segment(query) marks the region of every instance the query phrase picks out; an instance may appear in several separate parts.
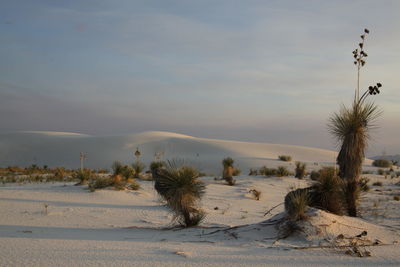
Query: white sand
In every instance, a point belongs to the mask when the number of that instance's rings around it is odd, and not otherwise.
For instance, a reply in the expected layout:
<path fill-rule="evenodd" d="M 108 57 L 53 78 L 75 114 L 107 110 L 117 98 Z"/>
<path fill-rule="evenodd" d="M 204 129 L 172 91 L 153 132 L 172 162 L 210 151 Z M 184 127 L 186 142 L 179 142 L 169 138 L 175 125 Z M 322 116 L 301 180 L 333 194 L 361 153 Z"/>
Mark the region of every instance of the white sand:
<path fill-rule="evenodd" d="M 287 238 L 282 238 L 282 228 L 277 222 L 284 216 L 282 204 L 263 217 L 266 211 L 283 202 L 284 196 L 293 188 L 306 186 L 311 182 L 288 177 L 280 178 L 250 177 L 245 175 L 238 177 L 236 186 L 228 186 L 210 177 L 200 178 L 208 185 L 201 205 L 207 213 L 205 221 L 198 227 L 187 229 L 165 229 L 171 226 L 171 215 L 159 200 L 151 182 L 140 181 L 141 189 L 135 192 L 105 190 L 89 193 L 85 187 L 59 183 L 17 185 L 11 184 L 0 186 L 0 266 L 207 266 L 267 265 L 277 266 L 400 266 L 399 244 L 400 216 L 399 201 L 393 200 L 393 196 L 400 193 L 400 186 L 395 185 L 400 179 L 385 179 L 381 176 L 369 175 L 373 183 L 378 180 L 384 183 L 383 187 L 373 187 L 372 191 L 362 196 L 361 208 L 363 219 L 343 217 L 309 209 L 310 220 L 302 226 L 303 231 Z M 151 160 L 154 153 L 164 151 L 164 158 L 179 156 L 204 169 L 220 173 L 221 159 L 226 156 L 233 156 L 242 169 L 248 167 L 260 167 L 264 162 L 270 167 L 281 165 L 293 167 L 293 163 L 286 163 L 276 160 L 279 154 L 289 154 L 296 160 L 309 162 L 308 169 L 319 168 L 322 164 L 332 162 L 336 153 L 332 151 L 284 145 L 262 144 L 204 139 L 162 132 L 151 132 L 133 136 L 98 138 L 78 135 L 27 133 L 0 138 L 1 151 L 8 151 L 11 158 L 38 155 L 49 162 L 53 156 L 55 162 L 61 162 L 82 151 L 91 151 L 88 162 L 109 162 L 116 155 L 132 162 L 132 151 L 139 145 L 144 159 Z M 365 230 L 368 234 L 363 238 L 364 245 L 379 241 L 380 246 L 367 247 L 373 256 L 361 258 L 345 255 L 345 248 L 313 248 L 309 247 L 344 244 Z M 252 199 L 249 189 L 256 189 L 262 192 L 260 202 Z M 339 234 L 343 234 L 343 243 L 335 241 Z"/>
<path fill-rule="evenodd" d="M 399 245 L 395 244 L 399 239 L 399 202 L 390 199 L 389 194 L 385 195 L 386 203 L 390 202 L 393 207 L 386 221 L 377 220 L 368 213 L 373 209 L 373 202 L 366 200 L 380 196 L 376 186 L 363 199 L 362 207 L 368 221 L 358 218 L 341 217 L 323 212 L 310 211 L 311 218 L 304 228 L 305 233 L 300 233 L 289 238 L 278 240 L 279 232 L 276 225 L 269 225 L 282 216 L 283 206 L 279 206 L 264 218 L 264 212 L 283 201 L 283 197 L 294 185 L 298 187 L 306 186 L 308 182 L 287 177 L 283 178 L 269 178 L 240 176 L 237 185 L 230 187 L 210 178 L 202 178 L 207 184 L 207 192 L 202 202 L 202 206 L 208 214 L 205 221 L 198 228 L 166 230 L 162 228 L 170 226 L 171 215 L 158 199 L 151 182 L 140 181 L 142 188 L 136 192 L 104 190 L 90 193 L 82 186 L 65 185 L 61 183 L 47 184 L 7 185 L 0 188 L 0 266 L 125 266 L 158 265 L 163 266 L 206 265 L 219 266 L 223 264 L 228 266 L 245 265 L 298 266 L 318 266 L 322 265 L 337 266 L 395 266 L 400 264 Z M 382 246 L 368 247 L 373 257 L 360 258 L 343 254 L 345 249 L 297 249 L 293 247 L 304 247 L 327 244 L 326 240 L 333 239 L 342 232 L 347 238 L 359 234 L 364 230 L 368 231 L 367 239 L 373 241 L 377 239 L 382 242 Z M 400 191 L 398 186 L 393 185 L 394 181 L 381 178 L 385 185 L 380 190 L 395 190 Z M 253 187 L 263 192 L 260 201 L 253 200 L 248 192 Z M 228 226 L 240 226 L 231 230 Z M 391 228 L 382 225 L 391 224 Z"/>

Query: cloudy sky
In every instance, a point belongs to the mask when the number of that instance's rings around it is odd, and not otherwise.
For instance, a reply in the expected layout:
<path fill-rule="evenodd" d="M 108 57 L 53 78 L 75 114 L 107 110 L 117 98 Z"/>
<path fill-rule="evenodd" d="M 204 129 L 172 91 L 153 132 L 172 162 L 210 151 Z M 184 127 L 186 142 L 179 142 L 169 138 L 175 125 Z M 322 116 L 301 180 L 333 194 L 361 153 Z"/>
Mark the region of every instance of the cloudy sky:
<path fill-rule="evenodd" d="M 231 0 L 173 1 L 91 0 L 69 1 L 40 0 L 34 1 L 2 0 L 0 12 L 0 132 L 35 130 L 69 131 L 100 135 L 124 134 L 152 130 L 172 131 L 202 137 L 304 145 L 325 148 L 335 148 L 335 143 L 326 130 L 327 119 L 342 103 L 349 104 L 354 94 L 357 76 L 351 55 L 365 26 L 372 32 L 367 40 L 366 49 L 369 56 L 361 77 L 363 89 L 377 82 L 384 83 L 383 93 L 374 99 L 385 113 L 379 121 L 380 128 L 374 132 L 368 155 L 400 153 L 400 74 L 400 1 L 239 1 Z"/>

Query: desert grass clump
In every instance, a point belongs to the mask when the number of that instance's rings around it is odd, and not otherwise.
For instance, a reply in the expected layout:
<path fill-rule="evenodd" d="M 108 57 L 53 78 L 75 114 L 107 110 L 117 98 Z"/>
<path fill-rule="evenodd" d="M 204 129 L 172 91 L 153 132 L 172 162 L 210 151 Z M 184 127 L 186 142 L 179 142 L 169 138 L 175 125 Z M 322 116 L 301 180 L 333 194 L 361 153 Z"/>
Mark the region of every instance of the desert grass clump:
<path fill-rule="evenodd" d="M 372 165 L 376 167 L 387 168 L 393 167 L 391 166 L 393 165 L 391 161 L 384 159 L 377 159 L 373 161 Z"/>
<path fill-rule="evenodd" d="M 178 167 L 173 164 L 169 164 L 166 168 L 161 169 L 155 179 L 155 188 L 159 195 L 167 202 L 167 206 L 171 209 L 174 214 L 174 220 L 184 227 L 189 227 L 198 225 L 205 217 L 205 213 L 197 205 L 201 199 L 205 192 L 205 186 L 202 181 L 198 180 L 198 171 L 190 166 L 184 166 Z"/>
<path fill-rule="evenodd" d="M 296 168 L 295 166 L 295 177 L 299 179 L 303 179 L 306 174 L 306 163 L 304 163 L 297 161 L 295 164 Z"/>
<path fill-rule="evenodd" d="M 278 168 L 276 170 L 276 174 L 278 177 L 289 176 L 290 174 L 289 170 L 284 166 L 278 166 Z"/>
<path fill-rule="evenodd" d="M 260 198 L 262 193 L 261 192 L 261 191 L 254 189 L 252 189 L 248 192 L 251 193 L 254 199 L 258 201 Z"/>
<path fill-rule="evenodd" d="M 292 160 L 292 157 L 289 155 L 280 155 L 278 156 L 279 160 L 283 161 L 288 162 Z"/>
<path fill-rule="evenodd" d="M 277 170 L 273 168 L 269 168 L 265 166 L 264 166 L 260 168 L 259 173 L 261 175 L 269 177 L 271 176 L 275 176 L 277 172 Z"/>
<path fill-rule="evenodd" d="M 381 82 L 371 86 L 360 96 L 360 70 L 366 63 L 367 54 L 364 49 L 366 36 L 370 32 L 366 28 L 361 36 L 361 41 L 358 45 L 359 47 L 353 51 L 354 63 L 357 67 L 357 88 L 356 88 L 353 102 L 351 106 L 347 107 L 343 105 L 339 112 L 330 117 L 328 125 L 331 133 L 337 140 L 340 145 L 340 150 L 337 157 L 337 162 L 339 166 L 339 176 L 346 181 L 346 191 L 347 211 L 350 216 L 357 216 L 358 182 L 364 157 L 370 130 L 374 127 L 374 121 L 379 117 L 381 113 L 373 102 L 365 102 L 368 96 L 379 94 L 382 86 Z"/>
<path fill-rule="evenodd" d="M 309 193 L 308 188 L 304 188 L 306 189 L 299 189 L 289 192 L 285 197 L 284 203 L 285 209 L 289 218 L 292 221 L 306 220 L 308 217 L 306 214 L 307 209 L 310 203 L 310 197 Z"/>

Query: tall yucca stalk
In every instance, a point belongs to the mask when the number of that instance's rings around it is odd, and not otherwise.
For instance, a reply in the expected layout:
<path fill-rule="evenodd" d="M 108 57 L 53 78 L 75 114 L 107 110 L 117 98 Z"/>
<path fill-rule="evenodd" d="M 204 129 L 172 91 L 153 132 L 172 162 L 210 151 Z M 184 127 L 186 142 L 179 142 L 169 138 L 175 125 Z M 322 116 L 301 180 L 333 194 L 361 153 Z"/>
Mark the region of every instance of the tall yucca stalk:
<path fill-rule="evenodd" d="M 374 126 L 374 122 L 381 114 L 376 105 L 372 102 L 368 103 L 364 102 L 369 95 L 375 95 L 380 93 L 380 87 L 382 86 L 379 82 L 374 86 L 370 86 L 361 97 L 359 93 L 360 89 L 360 70 L 366 63 L 367 54 L 364 50 L 366 36 L 370 32 L 366 28 L 361 36 L 361 42 L 357 45 L 360 47 L 353 51 L 354 63 L 357 68 L 357 85 L 352 106 L 348 107 L 343 105 L 339 112 L 330 117 L 328 126 L 331 133 L 337 140 L 341 147 L 337 157 L 337 163 L 339 166 L 339 176 L 346 181 L 345 194 L 348 214 L 351 216 L 357 216 L 357 204 L 359 193 L 358 182 L 368 142 L 370 129 Z"/>

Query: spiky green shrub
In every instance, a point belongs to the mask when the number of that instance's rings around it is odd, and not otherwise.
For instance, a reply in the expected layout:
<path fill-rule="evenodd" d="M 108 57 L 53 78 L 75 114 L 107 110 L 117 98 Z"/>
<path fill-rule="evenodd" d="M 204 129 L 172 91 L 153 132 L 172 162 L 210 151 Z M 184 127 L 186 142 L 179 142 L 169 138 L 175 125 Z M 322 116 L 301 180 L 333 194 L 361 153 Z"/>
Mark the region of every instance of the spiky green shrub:
<path fill-rule="evenodd" d="M 99 177 L 91 182 L 88 187 L 91 192 L 93 192 L 98 189 L 101 189 L 109 187 L 113 185 L 113 180 L 109 177 Z"/>
<path fill-rule="evenodd" d="M 309 206 L 310 202 L 310 198 L 309 191 L 307 188 L 299 189 L 289 192 L 285 197 L 284 203 L 285 209 L 290 220 L 295 221 L 304 220 L 308 218 L 306 214 L 307 208 Z"/>
<path fill-rule="evenodd" d="M 92 179 L 95 175 L 92 170 L 88 169 L 81 169 L 83 170 L 79 170 L 72 174 L 73 179 L 79 180 L 80 181 L 76 184 L 79 185 L 84 185 L 88 183 L 88 181 Z"/>
<path fill-rule="evenodd" d="M 125 165 L 117 161 L 115 161 L 112 166 L 113 174 L 113 176 L 120 176 L 125 180 L 132 179 L 130 178 L 135 178 L 135 172 L 134 168 L 128 165 Z"/>
<path fill-rule="evenodd" d="M 325 167 L 320 170 L 320 175 L 316 182 L 313 186 L 312 195 L 312 205 L 317 208 L 325 210 L 335 214 L 342 215 L 344 210 L 345 204 L 343 190 L 343 181 L 335 174 L 334 168 L 329 167 Z"/>
<path fill-rule="evenodd" d="M 295 177 L 301 179 L 303 179 L 306 174 L 306 163 L 298 162 L 298 160 L 295 164 L 296 168 L 295 169 Z"/>
<path fill-rule="evenodd" d="M 141 171 L 142 172 L 145 168 L 145 164 L 138 160 L 132 164 L 132 168 L 134 169 L 134 177 L 136 178 L 140 178 Z"/>
<path fill-rule="evenodd" d="M 167 202 L 167 206 L 171 209 L 174 214 L 174 220 L 178 222 L 181 226 L 189 227 L 197 225 L 204 219 L 205 213 L 197 205 L 201 198 L 205 192 L 205 186 L 203 182 L 198 179 L 198 172 L 194 168 L 187 166 L 178 167 L 174 166 L 168 166 L 160 170 L 155 180 L 155 188 L 159 195 Z"/>
<path fill-rule="evenodd" d="M 376 167 L 388 168 L 392 166 L 392 162 L 388 160 L 384 159 L 377 159 L 373 161 L 372 165 Z"/>
<path fill-rule="evenodd" d="M 369 30 L 365 28 L 364 33 L 361 37 L 362 41 L 359 44 L 359 48 L 353 51 L 354 63 L 357 67 L 357 88 L 356 88 L 353 102 L 350 107 L 342 106 L 339 112 L 330 117 L 328 125 L 331 133 L 337 140 L 340 146 L 340 150 L 337 157 L 337 162 L 339 166 L 339 176 L 346 181 L 346 191 L 347 211 L 350 216 L 357 216 L 358 182 L 364 157 L 370 130 L 373 126 L 375 120 L 379 117 L 381 113 L 373 102 L 368 103 L 364 101 L 370 95 L 374 95 L 379 94 L 382 86 L 381 82 L 369 87 L 361 97 L 359 93 L 360 89 L 360 70 L 365 65 L 367 54 L 364 50 L 364 42 L 367 34 L 369 34 Z"/>
<path fill-rule="evenodd" d="M 287 168 L 288 167 L 282 166 L 278 166 L 278 168 L 276 170 L 276 174 L 278 177 L 289 176 L 290 174 L 290 173 Z"/>
<path fill-rule="evenodd" d="M 292 157 L 289 155 L 280 155 L 278 156 L 279 160 L 288 162 L 292 160 Z"/>

